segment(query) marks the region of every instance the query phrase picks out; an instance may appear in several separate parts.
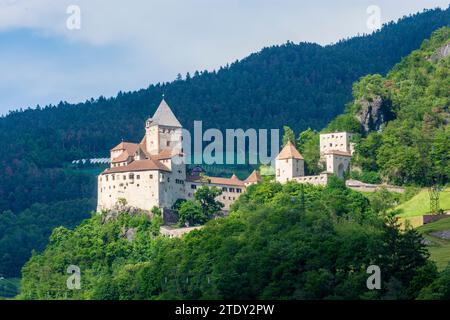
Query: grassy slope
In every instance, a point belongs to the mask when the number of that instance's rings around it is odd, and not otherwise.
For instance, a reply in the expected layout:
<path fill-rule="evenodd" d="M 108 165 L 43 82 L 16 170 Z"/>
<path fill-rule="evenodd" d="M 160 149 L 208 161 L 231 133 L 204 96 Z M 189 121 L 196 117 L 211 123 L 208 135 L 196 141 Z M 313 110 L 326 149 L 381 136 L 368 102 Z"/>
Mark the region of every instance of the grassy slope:
<path fill-rule="evenodd" d="M 428 190 L 424 189 L 411 199 L 395 208 L 404 210 L 398 217 L 412 217 L 421 216 L 430 212 L 430 204 Z M 442 209 L 446 210 L 450 210 L 450 188 L 448 188 L 444 191 L 440 193 L 440 205 Z"/>
<path fill-rule="evenodd" d="M 430 233 L 437 231 L 450 230 L 450 218 L 446 218 L 439 221 L 422 226 L 418 230 L 427 240 L 432 241 L 432 245 L 428 246 L 431 256 L 432 260 L 436 262 L 438 266 L 441 271 L 450 261 L 450 240 L 446 240 L 432 236 Z"/>

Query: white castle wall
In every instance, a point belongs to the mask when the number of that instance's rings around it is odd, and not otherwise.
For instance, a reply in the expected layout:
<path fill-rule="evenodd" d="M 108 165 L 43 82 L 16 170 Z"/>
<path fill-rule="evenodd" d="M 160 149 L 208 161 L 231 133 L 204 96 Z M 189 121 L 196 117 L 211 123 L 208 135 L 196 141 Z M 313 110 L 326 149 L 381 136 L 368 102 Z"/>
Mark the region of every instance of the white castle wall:
<path fill-rule="evenodd" d="M 158 171 L 154 170 L 150 170 L 148 171 L 128 172 L 103 175 L 99 176 L 98 181 L 98 210 L 113 208 L 121 198 L 126 199 L 128 205 L 146 210 L 150 210 L 155 206 L 160 206 L 159 195 L 160 191 L 159 176 Z"/>
<path fill-rule="evenodd" d="M 304 176 L 304 160 L 298 159 L 276 159 L 275 163 L 276 169 L 276 181 L 281 182 L 279 183 L 284 183 L 291 180 L 295 177 Z"/>
<path fill-rule="evenodd" d="M 352 145 L 350 141 L 354 135 L 347 132 L 337 132 L 339 133 L 320 134 L 320 153 L 323 154 L 328 152 L 334 150 L 352 153 Z"/>

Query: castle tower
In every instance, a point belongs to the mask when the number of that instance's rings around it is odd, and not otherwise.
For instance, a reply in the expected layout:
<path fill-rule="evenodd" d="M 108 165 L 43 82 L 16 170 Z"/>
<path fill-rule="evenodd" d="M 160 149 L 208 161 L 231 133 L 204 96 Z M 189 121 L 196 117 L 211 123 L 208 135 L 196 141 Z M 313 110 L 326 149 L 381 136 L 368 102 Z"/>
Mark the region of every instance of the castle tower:
<path fill-rule="evenodd" d="M 338 178 L 344 178 L 345 173 L 350 170 L 350 164 L 352 156 L 350 153 L 341 151 L 332 150 L 325 153 L 326 169 L 327 172 L 335 174 Z"/>
<path fill-rule="evenodd" d="M 320 161 L 326 165 L 326 171 L 335 175 L 340 178 L 344 178 L 344 174 L 350 170 L 350 163 L 354 149 L 354 144 L 351 140 L 354 134 L 347 132 L 333 132 L 335 133 L 321 134 L 320 137 L 320 155 L 321 159 Z"/>
<path fill-rule="evenodd" d="M 276 182 L 284 183 L 291 180 L 296 177 L 304 176 L 304 159 L 303 157 L 296 148 L 293 143 L 289 141 L 279 154 L 275 160 L 276 178 Z"/>
<path fill-rule="evenodd" d="M 164 151 L 166 153 L 170 153 L 174 155 L 182 153 L 181 145 L 182 147 L 182 126 L 164 99 L 163 99 L 152 118 L 148 119 L 146 123 L 146 150 L 152 155 L 157 155 Z"/>
<path fill-rule="evenodd" d="M 323 155 L 330 151 L 339 151 L 348 153 L 353 154 L 354 145 L 351 141 L 353 134 L 348 132 L 333 132 L 335 133 L 320 134 L 320 151 L 321 155 Z"/>

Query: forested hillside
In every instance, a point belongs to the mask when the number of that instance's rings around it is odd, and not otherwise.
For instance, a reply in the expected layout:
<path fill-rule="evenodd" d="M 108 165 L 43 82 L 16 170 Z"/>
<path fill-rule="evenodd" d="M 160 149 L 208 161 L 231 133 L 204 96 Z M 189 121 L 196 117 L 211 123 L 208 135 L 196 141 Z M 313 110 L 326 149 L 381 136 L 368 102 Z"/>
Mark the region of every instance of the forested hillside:
<path fill-rule="evenodd" d="M 300 133 L 297 138 L 292 128 L 285 128 L 285 134 L 297 141 L 297 146 L 304 156 L 309 173 L 318 173 L 325 169 L 318 166 L 319 152 L 319 132 L 347 131 L 356 133 L 354 140 L 356 146 L 350 177 L 370 183 L 386 182 L 399 185 L 428 186 L 436 184 L 445 185 L 450 179 L 450 27 L 444 27 L 434 32 L 431 38 L 425 40 L 420 48 L 406 57 L 385 76 L 378 74 L 367 75 L 353 85 L 353 100 L 347 105 L 345 113 L 336 117 L 328 126 L 321 130 L 308 129 Z"/>
<path fill-rule="evenodd" d="M 361 134 L 355 141 L 357 145 L 355 158 L 353 162 L 354 169 L 362 170 L 362 175 L 371 176 L 377 175 L 381 179 L 397 184 L 418 185 L 428 186 L 436 183 L 443 185 L 450 181 L 450 32 L 450 28 L 446 27 L 434 32 L 430 40 L 425 40 L 421 47 L 399 63 L 384 77 L 378 74 L 366 76 L 353 86 L 354 101 L 347 108 L 346 114 L 338 117 L 329 125 L 328 130 L 350 129 Z"/>
<path fill-rule="evenodd" d="M 188 129 L 194 120 L 203 120 L 204 127 L 229 128 L 279 128 L 286 124 L 297 130 L 309 128 L 320 129 L 344 110 L 344 105 L 351 100 L 351 85 L 362 76 L 372 73 L 385 74 L 405 56 L 418 47 L 436 29 L 450 23 L 450 9 L 444 10 L 436 9 L 402 19 L 397 23 L 390 23 L 374 34 L 347 39 L 326 47 L 305 43 L 297 44 L 289 43 L 264 49 L 242 60 L 212 72 L 198 72 L 170 83 L 156 84 L 135 92 L 121 93 L 112 98 L 101 98 L 74 105 L 64 103 L 54 106 L 14 112 L 0 119 L 0 138 L 2 145 L 0 156 L 0 224 L 8 225 L 11 220 L 23 221 L 22 229 L 26 231 L 31 220 L 23 217 L 38 213 L 43 216 L 36 228 L 35 236 L 31 233 L 26 237 L 16 231 L 18 226 L 0 232 L 0 274 L 14 276 L 19 274 L 19 267 L 31 254 L 25 250 L 15 256 L 16 242 L 27 242 L 34 248 L 41 248 L 51 225 L 52 214 L 70 212 L 71 208 L 62 206 L 75 200 L 80 207 L 95 196 L 96 189 L 94 175 L 90 172 L 73 170 L 66 164 L 73 160 L 87 157 L 106 156 L 109 149 L 122 139 L 137 141 L 142 137 L 144 120 L 155 111 L 163 93 L 179 119 Z M 48 205 L 48 213 L 40 213 L 33 204 Z M 61 220 L 60 225 L 73 226 L 72 222 Z"/>
<path fill-rule="evenodd" d="M 400 232 L 393 218 L 382 211 L 377 211 L 361 193 L 346 188 L 343 180 L 335 178 L 325 187 L 304 186 L 293 182 L 283 185 L 267 182 L 252 186 L 241 196 L 228 217 L 210 221 L 203 230 L 195 231 L 180 239 L 155 236 L 153 225 L 146 215 L 135 216 L 125 213 L 107 221 L 101 214 L 87 220 L 73 231 L 58 227 L 52 234 L 49 245 L 41 255 L 34 255 L 23 269 L 22 290 L 21 298 L 30 299 L 272 299 L 450 299 L 450 268 L 439 274 L 434 263 L 428 260 L 428 253 L 420 235 L 414 230 Z M 367 290 L 367 267 L 378 264 L 382 271 L 382 290 Z M 66 286 L 67 268 L 71 264 L 79 267 L 81 272 L 81 290 L 68 290 Z M 133 239 L 126 236 L 129 230 L 136 230 Z"/>

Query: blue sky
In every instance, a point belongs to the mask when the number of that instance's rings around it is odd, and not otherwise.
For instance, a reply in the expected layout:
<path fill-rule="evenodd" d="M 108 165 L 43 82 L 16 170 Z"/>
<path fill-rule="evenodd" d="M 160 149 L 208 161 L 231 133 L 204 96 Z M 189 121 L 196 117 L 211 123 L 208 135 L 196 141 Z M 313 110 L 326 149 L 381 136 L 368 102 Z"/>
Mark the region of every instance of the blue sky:
<path fill-rule="evenodd" d="M 78 0 L 0 0 L 0 114 L 5 114 L 8 110 L 57 103 L 62 100 L 70 102 L 79 102 L 93 97 L 114 95 L 119 91 L 135 90 L 156 82 L 171 81 L 180 73 L 214 69 L 271 45 L 284 43 L 288 40 L 295 42 L 308 41 L 327 44 L 358 33 L 369 33 L 367 8 L 372 5 L 379 6 L 382 23 L 428 8 L 440 7 L 445 8 L 449 5 L 449 0 L 347 0 L 340 1 L 324 0 L 309 1 L 293 0 Z M 67 9 L 71 4 L 80 7 L 81 29 L 69 30 L 65 24 L 69 16 Z"/>

